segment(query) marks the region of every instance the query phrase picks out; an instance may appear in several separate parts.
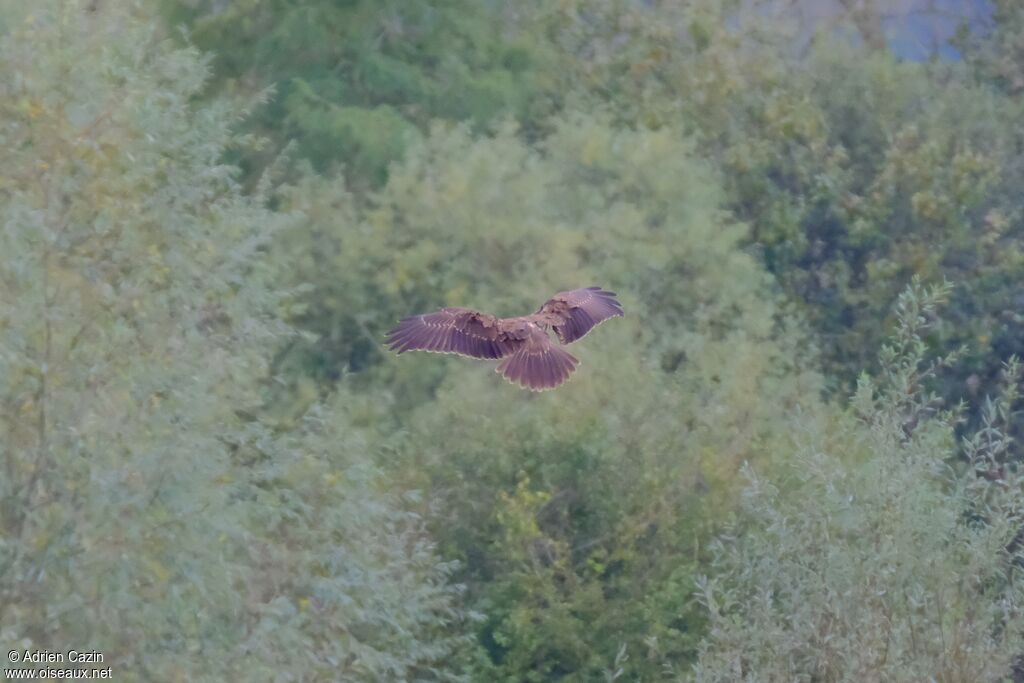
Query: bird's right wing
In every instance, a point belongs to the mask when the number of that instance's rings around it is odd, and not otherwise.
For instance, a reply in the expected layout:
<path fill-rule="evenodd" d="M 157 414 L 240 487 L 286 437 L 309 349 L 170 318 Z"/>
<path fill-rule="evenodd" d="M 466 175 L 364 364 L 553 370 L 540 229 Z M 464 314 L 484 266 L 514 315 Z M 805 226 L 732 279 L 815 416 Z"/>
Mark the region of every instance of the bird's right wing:
<path fill-rule="evenodd" d="M 475 358 L 496 359 L 506 356 L 521 345 L 520 341 L 509 339 L 498 327 L 498 318 L 469 308 L 445 308 L 436 312 L 413 316 L 403 319 L 388 333 L 385 343 L 390 349 L 400 353 L 412 350 L 459 354 Z"/>
<path fill-rule="evenodd" d="M 536 314 L 548 317 L 561 343 L 568 344 L 580 339 L 596 326 L 609 318 L 623 316 L 623 310 L 614 293 L 598 287 L 589 287 L 559 293 L 543 304 Z"/>

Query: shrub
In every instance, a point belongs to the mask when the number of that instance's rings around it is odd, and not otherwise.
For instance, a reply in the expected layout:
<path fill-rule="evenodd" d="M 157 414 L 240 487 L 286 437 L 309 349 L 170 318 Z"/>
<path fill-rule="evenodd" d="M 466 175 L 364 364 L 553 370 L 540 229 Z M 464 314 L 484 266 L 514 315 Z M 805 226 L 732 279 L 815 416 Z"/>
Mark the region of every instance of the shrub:
<path fill-rule="evenodd" d="M 283 206 L 309 217 L 284 246 L 306 252 L 299 274 L 331 285 L 307 299 L 303 322 L 322 336 L 291 359 L 337 368 L 351 358 L 338 386 L 363 398 L 358 423 L 392 475 L 429 497 L 436 509 L 423 511 L 446 557 L 459 560 L 469 606 L 485 617 L 476 631 L 483 655 L 474 670 L 477 680 L 516 681 L 593 680 L 614 663 L 611 654 L 626 645 L 623 677 L 655 678 L 665 663 L 690 658 L 703 631 L 703 616 L 695 609 L 678 613 L 706 557 L 704 544 L 716 519 L 732 510 L 738 465 L 746 459 L 768 460 L 786 438 L 784 416 L 798 405 L 814 413 L 820 389 L 813 351 L 757 261 L 737 247 L 746 230 L 720 210 L 719 180 L 688 144 L 665 131 L 619 130 L 600 117 L 577 114 L 555 122 L 552 134 L 534 146 L 523 142 L 512 125 L 484 138 L 464 127 L 439 127 L 392 172 L 383 190 L 363 202 L 346 195 L 336 181 L 310 178 L 288 194 Z M 618 291 L 627 312 L 571 348 L 583 360 L 579 372 L 559 390 L 535 396 L 501 381 L 491 363 L 430 355 L 381 355 L 380 339 L 398 317 L 446 305 L 478 306 L 501 316 L 528 312 L 560 289 L 597 283 Z"/>
<path fill-rule="evenodd" d="M 5 470 L 0 482 L 0 641 L 21 649 L 100 650 L 116 676 L 132 680 L 377 680 L 445 676 L 456 663 L 442 663 L 457 645 L 448 626 L 460 620 L 448 566 L 438 560 L 420 522 L 391 491 L 383 490 L 361 442 L 347 435 L 343 408 L 320 408 L 293 432 L 276 433 L 258 420 L 271 351 L 293 336 L 279 318 L 285 297 L 271 285 L 281 265 L 267 259 L 270 243 L 291 217 L 267 210 L 268 183 L 246 195 L 235 180 L 238 170 L 218 162 L 229 148 L 242 143 L 231 131 L 245 103 L 224 99 L 196 103 L 208 71 L 197 51 L 160 42 L 141 8 L 131 3 L 71 3 L 0 4 L 0 140 L 0 462 Z"/>
<path fill-rule="evenodd" d="M 916 284 L 898 299 L 896 336 L 881 352 L 881 382 L 862 377 L 847 419 L 827 430 L 798 420 L 804 444 L 794 459 L 789 477 L 773 483 L 748 468 L 749 485 L 744 494 L 745 514 L 739 527 L 716 545 L 717 569 L 714 578 L 701 581 L 699 594 L 710 618 L 710 633 L 702 645 L 694 676 L 697 681 L 891 681 L 996 682 L 1008 678 L 1024 641 L 1024 585 L 1021 578 L 1021 477 L 1017 465 L 1006 462 L 1005 426 L 1011 419 L 1021 377 L 1019 362 L 1010 360 L 1004 370 L 1005 394 L 987 405 L 984 429 L 963 442 L 967 466 L 958 464 L 954 425 L 961 410 L 938 410 L 937 397 L 926 389 L 935 372 L 953 358 L 926 364 L 923 336 L 934 323 L 935 307 L 948 291 L 942 288 L 925 289 Z"/>

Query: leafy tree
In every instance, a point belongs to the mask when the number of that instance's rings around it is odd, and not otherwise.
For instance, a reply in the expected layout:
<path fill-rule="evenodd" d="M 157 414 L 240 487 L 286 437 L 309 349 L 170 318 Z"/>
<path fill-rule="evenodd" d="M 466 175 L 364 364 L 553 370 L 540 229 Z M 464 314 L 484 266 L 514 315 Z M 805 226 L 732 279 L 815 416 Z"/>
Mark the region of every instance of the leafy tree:
<path fill-rule="evenodd" d="M 808 42 L 773 2 L 752 3 L 750 8 L 733 3 L 622 3 L 608 2 L 570 3 L 571 11 L 548 14 L 552 39 L 561 48 L 561 88 L 591 107 L 607 107 L 624 126 L 640 123 L 681 134 L 695 133 L 700 153 L 715 162 L 725 183 L 726 206 L 751 225 L 748 241 L 793 300 L 800 302 L 819 339 L 834 389 L 852 383 L 860 370 L 873 362 L 869 351 L 879 346 L 892 322 L 887 305 L 911 276 L 962 282 L 949 311 L 950 324 L 931 332 L 946 349 L 968 343 L 973 350 L 942 392 L 949 398 L 960 394 L 967 375 L 977 374 L 983 389 L 996 383 L 1002 358 L 1024 351 L 1017 304 L 1020 297 L 1022 223 L 1019 209 L 1021 101 L 976 80 L 965 64 L 900 62 L 884 51 L 852 45 L 835 25 L 825 26 Z M 1002 29 L 991 40 L 1012 41 L 1012 2 L 996 12 Z"/>
<path fill-rule="evenodd" d="M 820 389 L 813 352 L 757 261 L 738 248 L 746 230 L 718 208 L 723 196 L 715 173 L 696 158 L 692 146 L 666 131 L 618 130 L 599 117 L 578 115 L 559 120 L 539 146 L 526 145 L 511 124 L 489 137 L 476 137 L 465 127 L 439 127 L 394 168 L 382 192 L 362 201 L 345 193 L 338 181 L 309 178 L 289 193 L 281 206 L 306 217 L 281 247 L 306 252 L 300 276 L 333 283 L 307 304 L 302 323 L 321 334 L 313 345 L 295 344 L 287 362 L 323 362 L 325 368 L 349 362 L 338 386 L 368 398 L 355 423 L 374 439 L 389 470 L 409 486 L 429 493 L 437 509 L 424 511 L 446 557 L 459 560 L 470 607 L 483 615 L 477 638 L 483 649 L 475 679 L 513 681 L 592 680 L 613 664 L 613 654 L 625 645 L 624 675 L 654 678 L 666 663 L 688 661 L 702 633 L 703 617 L 695 610 L 678 613 L 706 557 L 702 549 L 716 520 L 732 508 L 737 469 L 748 458 L 765 460 L 787 436 L 778 430 L 783 416 L 800 405 L 813 413 Z M 531 395 L 502 382 L 486 363 L 435 356 L 381 356 L 382 333 L 400 316 L 445 305 L 474 305 L 504 316 L 530 310 L 561 288 L 598 283 L 619 291 L 627 316 L 601 326 L 577 350 L 584 364 L 568 384 L 551 393 Z"/>
<path fill-rule="evenodd" d="M 442 677 L 456 664 L 444 661 L 458 644 L 449 627 L 461 617 L 446 579 L 452 567 L 439 562 L 420 524 L 380 482 L 360 442 L 347 432 L 343 408 L 320 408 L 293 432 L 274 433 L 257 420 L 270 351 L 294 334 L 278 319 L 288 299 L 272 285 L 280 267 L 266 258 L 273 238 L 292 218 L 267 210 L 269 186 L 263 181 L 252 195 L 240 191 L 236 169 L 219 163 L 226 150 L 244 142 L 231 132 L 245 103 L 220 97 L 197 105 L 208 70 L 194 49 L 178 49 L 160 40 L 143 7 L 125 3 L 43 2 L 0 4 L 0 68 L 3 72 L 0 125 L 0 458 L 5 473 L 0 482 L 0 641 L 16 648 L 100 650 L 116 675 L 132 680 L 365 680 Z"/>
<path fill-rule="evenodd" d="M 523 120 L 532 120 L 546 109 L 553 83 L 550 53 L 532 37 L 523 11 L 497 3 L 438 0 L 416 3 L 368 0 L 287 2 L 253 2 L 249 0 L 167 0 L 165 8 L 171 23 L 184 22 L 197 46 L 216 52 L 215 71 L 218 82 L 230 88 L 276 88 L 272 104 L 254 119 L 258 131 L 279 143 L 296 140 L 298 153 L 323 171 L 340 162 L 350 170 L 349 178 L 356 186 L 377 185 L 386 177 L 387 164 L 398 159 L 435 118 L 484 124 L 508 112 Z"/>
<path fill-rule="evenodd" d="M 1006 424 L 1012 421 L 1021 379 L 1019 362 L 1011 360 L 1004 369 L 1005 395 L 987 405 L 984 428 L 964 442 L 969 467 L 949 468 L 957 447 L 953 429 L 959 411 L 937 411 L 938 399 L 925 388 L 937 369 L 951 359 L 926 364 L 924 336 L 934 320 L 935 307 L 947 291 L 914 286 L 899 298 L 895 336 L 881 353 L 882 378 L 878 384 L 862 376 L 847 419 L 823 429 L 801 420 L 803 446 L 793 461 L 791 475 L 777 483 L 748 471 L 750 483 L 744 495 L 746 512 L 734 535 L 725 537 L 716 549 L 717 577 L 704 581 L 700 590 L 712 624 L 694 673 L 697 681 L 821 681 L 922 680 L 973 682 L 1008 680 L 1024 641 L 1024 585 L 1021 578 L 1021 478 L 1018 465 L 1007 462 Z"/>
<path fill-rule="evenodd" d="M 1011 0 L 996 0 L 990 4 L 992 11 L 991 24 L 986 31 L 971 31 L 968 26 L 963 26 L 954 43 L 962 50 L 966 61 L 973 67 L 981 80 L 995 85 L 1008 94 L 1018 96 L 1024 91 L 1024 43 L 1020 29 L 1024 21 L 1024 8 Z"/>
<path fill-rule="evenodd" d="M 968 34 L 959 41 L 971 65 L 898 63 L 883 47 L 879 4 L 850 2 L 821 26 L 802 24 L 771 0 L 748 3 L 693 0 L 681 3 L 594 2 L 522 3 L 512 12 L 486 4 L 446 2 L 423 4 L 206 2 L 178 0 L 167 10 L 173 21 L 186 21 L 196 42 L 218 52 L 219 82 L 246 89 L 277 86 L 274 105 L 263 110 L 258 130 L 279 140 L 298 139 L 300 155 L 321 170 L 337 160 L 349 166 L 348 185 L 359 196 L 385 179 L 386 164 L 400 158 L 436 117 L 479 125 L 510 114 L 526 140 L 537 141 L 552 129 L 551 114 L 594 109 L 611 112 L 616 125 L 654 127 L 697 140 L 699 151 L 721 170 L 728 208 L 751 226 L 746 240 L 806 316 L 820 340 L 833 389 L 843 396 L 892 326 L 888 304 L 911 275 L 962 282 L 949 311 L 950 324 L 932 332 L 947 349 L 968 343 L 972 352 L 942 390 L 948 398 L 958 395 L 969 377 L 982 389 L 969 399 L 975 404 L 997 380 L 1001 358 L 1024 352 L 1017 302 L 1021 277 L 1021 215 L 1015 199 L 1024 174 L 1019 157 L 1021 101 L 989 86 L 1012 81 L 1015 4 L 996 3 L 992 35 Z M 357 340 L 363 331 L 347 324 L 331 334 Z M 325 299 L 332 283 L 314 279 L 315 299 Z M 369 344 L 363 344 L 354 363 L 373 362 Z M 335 373 L 318 373 L 329 384 Z"/>
<path fill-rule="evenodd" d="M 877 3 L 845 3 L 850 21 L 806 39 L 767 2 L 573 0 L 551 3 L 187 0 L 45 2 L 0 4 L 0 157 L 0 530 L 0 640 L 30 647 L 85 646 L 105 651 L 118 674 L 136 680 L 437 680 L 526 681 L 653 680 L 683 676 L 694 660 L 700 680 L 883 679 L 996 680 L 1020 653 L 1018 499 L 1013 391 L 986 405 L 1002 359 L 1021 350 L 1021 102 L 1012 82 L 1017 11 L 997 2 L 994 32 L 964 38 L 965 64 L 898 63 L 879 40 Z M 400 316 L 444 305 L 474 305 L 505 316 L 530 310 L 556 290 L 593 283 L 619 290 L 628 315 L 596 330 L 577 351 L 585 364 L 559 392 L 533 395 L 502 383 L 484 362 L 383 354 L 382 335 Z M 930 322 L 935 295 L 913 290 L 893 317 L 887 303 L 912 274 L 966 280 L 951 298 L 948 322 Z M 847 411 L 821 403 L 823 362 L 832 389 L 852 381 L 893 323 L 899 334 Z M 951 398 L 973 374 L 974 431 L 920 388 L 930 382 Z M 971 342 L 957 369 L 934 375 L 920 368 L 925 340 L 944 349 Z M 730 539 L 709 543 L 737 513 L 744 462 L 757 471 Z M 156 10 L 212 56 L 167 40 Z M 278 150 L 294 140 L 294 167 L 278 164 Z M 702 606 L 693 599 L 694 580 L 707 573 Z"/>

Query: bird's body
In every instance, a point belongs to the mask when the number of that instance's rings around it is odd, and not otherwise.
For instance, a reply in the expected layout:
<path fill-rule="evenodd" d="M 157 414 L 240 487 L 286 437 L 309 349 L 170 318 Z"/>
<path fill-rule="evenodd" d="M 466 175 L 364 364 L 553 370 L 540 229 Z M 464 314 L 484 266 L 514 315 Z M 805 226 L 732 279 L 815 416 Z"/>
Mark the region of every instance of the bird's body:
<path fill-rule="evenodd" d="M 611 317 L 622 316 L 623 311 L 614 294 L 597 286 L 558 293 L 532 314 L 509 318 L 500 318 L 468 308 L 450 307 L 431 313 L 404 318 L 387 336 L 386 345 L 399 354 L 411 350 L 458 354 L 480 359 L 502 359 L 495 369 L 510 381 L 532 390 L 551 389 L 563 383 L 576 368 L 579 362 L 574 356 L 552 344 L 548 334 L 548 329 L 553 329 L 561 344 L 568 344 L 585 336 L 592 328 Z"/>

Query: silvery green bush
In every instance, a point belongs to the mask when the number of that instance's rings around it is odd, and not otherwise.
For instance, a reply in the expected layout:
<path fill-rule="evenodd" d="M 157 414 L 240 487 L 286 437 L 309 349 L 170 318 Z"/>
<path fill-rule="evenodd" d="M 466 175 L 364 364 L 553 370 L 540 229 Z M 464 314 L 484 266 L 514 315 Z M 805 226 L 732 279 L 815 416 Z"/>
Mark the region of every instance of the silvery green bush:
<path fill-rule="evenodd" d="M 959 410 L 941 410 L 935 396 L 926 390 L 928 380 L 955 356 L 927 363 L 925 336 L 946 288 L 925 289 L 915 284 L 900 297 L 896 310 L 898 325 L 892 341 L 882 350 L 880 379 L 862 377 L 846 419 L 831 425 L 797 420 L 804 444 L 795 457 L 787 477 L 772 481 L 749 470 L 744 513 L 734 534 L 719 540 L 715 577 L 701 581 L 699 595 L 712 621 L 693 674 L 696 681 L 931 681 L 967 683 L 1006 681 L 1024 648 L 1024 579 L 1021 575 L 1022 481 L 1016 464 L 1007 462 L 1006 422 L 1016 418 L 1012 410 L 1021 378 L 1019 362 L 1011 359 L 1004 368 L 1004 394 L 988 403 L 982 430 L 959 443 L 954 433 Z"/>
<path fill-rule="evenodd" d="M 402 512 L 397 494 L 382 488 L 361 441 L 347 429 L 343 406 L 314 408 L 293 431 L 275 432 L 258 419 L 271 352 L 293 334 L 278 318 L 287 298 L 270 284 L 280 265 L 267 260 L 269 245 L 291 216 L 268 211 L 269 182 L 243 192 L 235 169 L 220 162 L 229 149 L 248 143 L 231 133 L 247 103 L 220 98 L 198 103 L 208 70 L 203 57 L 163 40 L 140 4 L 70 2 L 0 3 L 0 339 L 0 641 L 13 648 L 98 650 L 121 680 L 403 680 L 447 677 L 449 665 L 441 663 L 457 644 L 446 627 L 459 619 L 448 565 L 439 561 L 415 516 Z"/>

